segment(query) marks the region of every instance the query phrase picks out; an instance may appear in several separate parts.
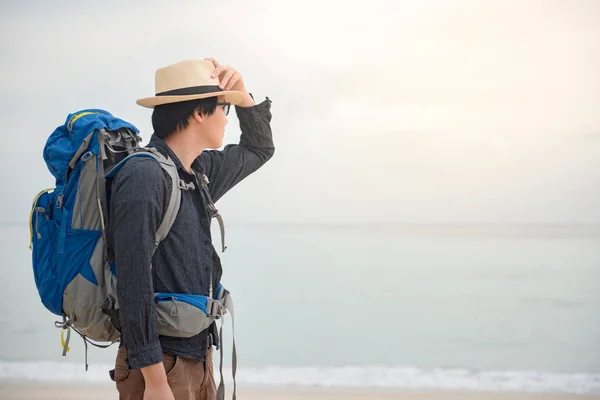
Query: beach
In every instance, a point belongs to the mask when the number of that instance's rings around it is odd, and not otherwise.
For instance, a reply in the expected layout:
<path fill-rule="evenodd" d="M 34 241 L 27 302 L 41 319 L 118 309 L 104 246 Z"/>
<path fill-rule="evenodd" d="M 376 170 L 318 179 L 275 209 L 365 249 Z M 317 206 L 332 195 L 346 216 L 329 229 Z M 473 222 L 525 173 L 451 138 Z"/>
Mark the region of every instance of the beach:
<path fill-rule="evenodd" d="M 394 399 L 417 400 L 527 400 L 585 400 L 600 399 L 599 395 L 551 394 L 507 393 L 491 392 L 424 391 L 420 392 L 382 391 L 363 389 L 346 390 L 342 389 L 324 389 L 318 388 L 310 389 L 283 388 L 279 389 L 241 389 L 238 393 L 238 400 L 298 400 L 302 399 L 321 400 L 390 400 Z M 39 385 L 8 383 L 0 383 L 0 400 L 74 400 L 78 399 L 95 400 L 105 400 L 118 399 L 118 394 L 114 388 L 106 386 L 84 386 L 70 387 L 66 385 Z M 226 398 L 230 398 L 231 392 L 227 391 Z"/>

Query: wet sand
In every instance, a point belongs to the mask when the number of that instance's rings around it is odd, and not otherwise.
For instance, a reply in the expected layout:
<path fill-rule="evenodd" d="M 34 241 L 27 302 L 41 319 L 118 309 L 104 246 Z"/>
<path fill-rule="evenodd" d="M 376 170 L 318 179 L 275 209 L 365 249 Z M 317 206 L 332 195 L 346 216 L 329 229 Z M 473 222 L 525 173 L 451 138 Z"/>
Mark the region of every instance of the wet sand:
<path fill-rule="evenodd" d="M 321 400 L 390 400 L 394 399 L 405 400 L 530 400 L 600 400 L 600 396 L 578 395 L 501 393 L 485 392 L 452 392 L 434 391 L 413 392 L 361 390 L 325 389 L 292 388 L 288 389 L 249 389 L 241 388 L 238 393 L 238 400 L 298 400 L 302 399 Z M 115 389 L 109 386 L 75 386 L 59 385 L 53 386 L 45 384 L 35 385 L 30 384 L 0 383 L 0 400 L 73 400 L 77 399 L 96 400 L 118 400 L 118 395 Z M 229 390 L 226 395 L 226 399 L 231 397 Z"/>

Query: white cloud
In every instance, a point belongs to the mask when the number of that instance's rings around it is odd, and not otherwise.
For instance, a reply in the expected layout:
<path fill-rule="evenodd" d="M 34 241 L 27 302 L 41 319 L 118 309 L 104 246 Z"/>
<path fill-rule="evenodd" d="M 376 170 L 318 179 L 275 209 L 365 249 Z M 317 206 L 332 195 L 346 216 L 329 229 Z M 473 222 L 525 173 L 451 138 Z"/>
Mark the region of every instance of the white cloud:
<path fill-rule="evenodd" d="M 241 69 L 252 92 L 272 97 L 277 154 L 267 167 L 221 202 L 237 221 L 263 214 L 274 220 L 330 218 L 340 220 L 355 218 L 499 220 L 600 221 L 600 211 L 592 205 L 600 201 L 598 142 L 584 139 L 600 130 L 600 53 L 600 7 L 596 1 L 507 1 L 503 2 L 455 1 L 371 1 L 358 6 L 339 1 L 278 2 L 268 1 L 213 3 L 180 0 L 172 2 L 78 2 L 51 4 L 6 3 L 0 16 L 3 62 L 0 66 L 0 90 L 5 134 L 0 136 L 0 154 L 13 154 L 2 162 L 34 164 L 26 179 L 0 172 L 0 179 L 23 198 L 45 184 L 49 177 L 41 160 L 41 150 L 49 133 L 72 111 L 90 107 L 106 108 L 139 126 L 147 138 L 151 131 L 149 111 L 136 106 L 134 100 L 152 93 L 155 68 L 181 59 L 213 55 Z M 228 142 L 237 141 L 237 123 L 234 117 L 228 128 Z M 356 212 L 367 207 L 377 207 L 377 214 Z"/>

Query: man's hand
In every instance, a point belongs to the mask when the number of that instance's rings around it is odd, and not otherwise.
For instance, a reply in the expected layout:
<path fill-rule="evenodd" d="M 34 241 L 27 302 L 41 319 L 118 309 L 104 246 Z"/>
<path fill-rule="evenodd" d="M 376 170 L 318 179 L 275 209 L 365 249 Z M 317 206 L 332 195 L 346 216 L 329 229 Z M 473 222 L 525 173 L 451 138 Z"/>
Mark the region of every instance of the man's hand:
<path fill-rule="evenodd" d="M 255 105 L 254 101 L 246 89 L 245 84 L 241 75 L 238 71 L 231 67 L 226 65 L 222 65 L 214 58 L 211 57 L 204 60 L 212 62 L 215 67 L 215 69 L 211 75 L 212 78 L 219 78 L 219 85 L 222 90 L 227 91 L 232 90 L 242 92 L 244 95 L 244 100 L 237 106 L 244 107 L 249 107 Z"/>
<path fill-rule="evenodd" d="M 145 388 L 143 400 L 175 400 L 171 389 L 168 384 L 164 364 L 161 362 L 141 369 L 145 382 Z"/>

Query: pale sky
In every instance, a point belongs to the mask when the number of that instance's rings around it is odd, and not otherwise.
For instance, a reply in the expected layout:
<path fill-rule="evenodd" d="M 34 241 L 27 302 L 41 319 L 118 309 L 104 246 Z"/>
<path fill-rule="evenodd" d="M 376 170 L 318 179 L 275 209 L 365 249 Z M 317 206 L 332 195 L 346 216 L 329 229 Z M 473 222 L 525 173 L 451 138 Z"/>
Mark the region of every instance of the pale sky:
<path fill-rule="evenodd" d="M 26 223 L 33 195 L 54 182 L 43 161 L 42 150 L 48 136 L 72 112 L 86 108 L 103 108 L 139 127 L 145 143 L 151 134 L 150 111 L 134 104 L 136 99 L 152 95 L 156 68 L 185 59 L 212 56 L 241 70 L 249 89 L 258 100 L 271 97 L 276 154 L 269 163 L 230 192 L 218 205 L 227 222 L 397 222 L 600 223 L 600 0 L 428 1 L 262 1 L 67 1 L 8 1 L 0 4 L 0 109 L 3 131 L 0 140 L 0 182 L 4 195 L 0 197 L 4 222 Z M 232 112 L 225 142 L 238 142 L 238 121 Z"/>

